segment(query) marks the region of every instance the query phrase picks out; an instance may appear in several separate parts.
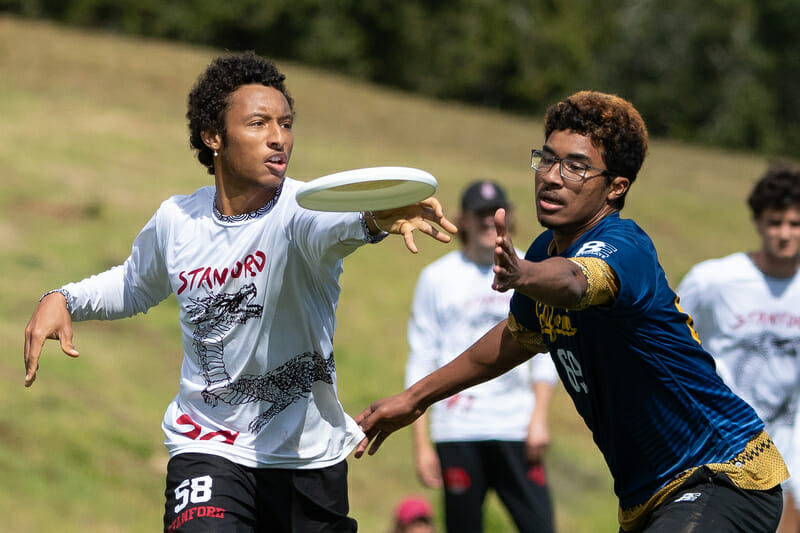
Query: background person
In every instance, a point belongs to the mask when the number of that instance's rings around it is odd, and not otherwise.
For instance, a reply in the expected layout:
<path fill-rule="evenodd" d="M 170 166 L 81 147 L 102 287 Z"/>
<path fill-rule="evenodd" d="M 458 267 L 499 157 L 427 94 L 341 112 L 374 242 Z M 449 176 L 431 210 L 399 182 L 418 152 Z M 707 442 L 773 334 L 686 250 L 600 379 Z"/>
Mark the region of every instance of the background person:
<path fill-rule="evenodd" d="M 418 230 L 446 243 L 450 237 L 432 226 L 429 220 L 454 233 L 436 198 L 404 208 L 370 213 L 323 213 L 299 208 L 294 196 L 301 183 L 285 176 L 293 146 L 294 107 L 281 74 L 272 62 L 248 52 L 216 58 L 198 80 L 189 96 L 187 115 L 191 142 L 203 167 L 214 176 L 214 184 L 165 201 L 137 236 L 123 265 L 48 293 L 41 300 L 25 331 L 26 387 L 36 379 L 42 345 L 47 338 L 58 339 L 65 354 L 78 357 L 72 336 L 72 320 L 113 319 L 137 315 L 174 294 L 179 304 L 184 354 L 178 393 L 167 409 L 162 424 L 170 457 L 167 469 L 164 531 L 356 531 L 356 521 L 349 517 L 346 458 L 364 434 L 339 404 L 332 343 L 343 258 L 367 242 L 379 242 L 388 232 L 403 234 L 408 249 L 416 251 L 412 232 Z"/>
<path fill-rule="evenodd" d="M 434 404 L 431 409 L 429 438 L 427 414 L 423 414 L 413 425 L 415 465 L 418 477 L 425 486 L 444 489 L 444 503 L 447 531 L 455 533 L 483 532 L 483 503 L 488 490 L 493 488 L 509 512 L 520 532 L 551 532 L 553 528 L 552 505 L 543 465 L 543 454 L 549 442 L 548 411 L 557 374 L 548 353 L 517 366 L 503 375 Z M 476 181 L 463 190 L 458 222 L 461 250 L 453 251 L 424 268 L 417 282 L 408 330 L 410 353 L 406 368 L 406 386 L 410 386 L 457 356 L 507 315 L 511 293 L 492 291 L 494 249 L 497 236 L 493 216 L 498 208 L 511 209 L 505 191 L 492 181 Z"/>
<path fill-rule="evenodd" d="M 695 531 L 774 533 L 783 507 L 781 485 L 789 475 L 781 456 L 752 407 L 734 394 L 716 373 L 713 358 L 703 349 L 687 315 L 677 306 L 678 298 L 669 286 L 651 239 L 632 221 L 619 217 L 628 191 L 646 156 L 648 137 L 644 121 L 629 101 L 604 93 L 581 91 L 548 108 L 545 118 L 545 143 L 541 150 L 532 150 L 537 218 L 547 230 L 537 237 L 522 260 L 518 258 L 507 230 L 504 209 L 495 214 L 497 233 L 493 287 L 500 291 L 515 290 L 507 320 L 502 321 L 457 358 L 395 396 L 376 401 L 355 418 L 367 436 L 356 448 L 355 457 L 375 452 L 390 433 L 410 423 L 435 402 L 508 371 L 541 351 L 552 353 L 562 382 L 609 466 L 618 499 L 621 531 L 670 533 Z"/>
<path fill-rule="evenodd" d="M 707 260 L 693 267 L 684 278 L 677 289 L 681 307 L 694 319 L 694 326 L 705 347 L 715 358 L 718 372 L 732 389 L 750 404 L 764 421 L 768 432 L 787 461 L 791 473 L 797 478 L 799 464 L 793 463 L 793 435 L 800 397 L 800 241 L 800 169 L 784 164 L 773 164 L 755 185 L 748 199 L 753 222 L 760 239 L 760 248 L 750 252 L 739 252 L 720 259 Z M 785 502 L 780 532 L 797 532 L 800 528 L 796 503 L 790 483 L 784 483 Z"/>

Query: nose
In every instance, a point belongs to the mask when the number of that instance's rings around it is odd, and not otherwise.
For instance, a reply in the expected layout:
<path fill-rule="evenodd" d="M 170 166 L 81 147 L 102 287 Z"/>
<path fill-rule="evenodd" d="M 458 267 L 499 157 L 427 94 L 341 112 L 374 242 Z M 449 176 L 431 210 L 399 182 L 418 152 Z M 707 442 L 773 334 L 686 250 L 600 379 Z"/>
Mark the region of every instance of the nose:
<path fill-rule="evenodd" d="M 792 230 L 792 224 L 788 221 L 783 221 L 778 228 L 778 237 L 783 240 L 788 240 L 791 238 Z"/>
<path fill-rule="evenodd" d="M 554 183 L 558 184 L 563 183 L 563 179 L 561 175 L 561 161 L 556 161 L 549 170 L 545 171 L 536 171 L 536 177 L 543 182 L 548 183 Z"/>
<path fill-rule="evenodd" d="M 274 123 L 269 126 L 267 139 L 267 143 L 270 148 L 278 150 L 282 150 L 286 142 L 288 131 L 279 124 Z"/>

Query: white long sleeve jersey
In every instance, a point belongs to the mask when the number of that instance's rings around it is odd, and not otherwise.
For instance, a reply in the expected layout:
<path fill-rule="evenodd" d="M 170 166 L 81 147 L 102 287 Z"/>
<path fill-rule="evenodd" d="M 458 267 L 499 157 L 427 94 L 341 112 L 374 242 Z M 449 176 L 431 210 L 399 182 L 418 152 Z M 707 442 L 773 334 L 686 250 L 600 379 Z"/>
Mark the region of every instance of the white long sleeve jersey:
<path fill-rule="evenodd" d="M 786 279 L 765 276 L 745 253 L 736 253 L 723 258 L 708 260 L 694 266 L 684 278 L 677 289 L 682 309 L 692 317 L 696 331 L 706 350 L 715 358 L 718 373 L 733 390 L 752 406 L 764 421 L 767 430 L 786 460 L 792 460 L 792 427 L 795 422 L 800 394 L 800 274 Z"/>
<path fill-rule="evenodd" d="M 215 187 L 203 187 L 189 196 L 175 196 L 165 201 L 135 239 L 130 256 L 123 264 L 79 282 L 64 285 L 73 320 L 122 318 L 144 312 L 173 293 L 177 297 L 184 355 L 178 394 L 167 408 L 162 425 L 170 455 L 191 452 L 215 454 L 249 467 L 322 468 L 343 460 L 364 435 L 344 411 L 338 399 L 332 343 L 343 258 L 369 239 L 359 214 L 313 212 L 299 207 L 294 197 L 299 182 L 286 177 L 273 202 L 254 212 L 234 217 L 223 216 L 215 209 Z"/>
<path fill-rule="evenodd" d="M 420 275 L 416 286 L 408 328 L 409 355 L 406 367 L 406 386 L 410 386 L 423 377 L 450 362 L 497 324 L 508 316 L 511 292 L 502 293 L 492 290 L 493 273 L 491 265 L 481 266 L 467 259 L 461 251 L 454 251 L 425 267 Z M 525 441 L 535 401 L 532 388 L 534 380 L 555 384 L 558 376 L 549 354 L 541 354 L 496 378 L 468 389 L 449 398 L 436 403 L 431 407 L 430 424 L 431 441 L 438 442 L 495 440 Z"/>

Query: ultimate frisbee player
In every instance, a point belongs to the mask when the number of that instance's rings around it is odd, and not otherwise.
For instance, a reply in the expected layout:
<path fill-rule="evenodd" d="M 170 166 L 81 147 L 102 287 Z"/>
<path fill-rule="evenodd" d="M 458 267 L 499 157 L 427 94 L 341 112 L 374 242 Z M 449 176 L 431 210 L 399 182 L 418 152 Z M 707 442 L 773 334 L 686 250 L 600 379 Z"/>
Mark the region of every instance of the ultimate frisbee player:
<path fill-rule="evenodd" d="M 217 57 L 200 77 L 189 95 L 188 115 L 191 143 L 201 164 L 214 176 L 214 186 L 202 187 L 190 195 L 168 198 L 136 237 L 130 255 L 122 265 L 44 295 L 25 332 L 26 387 L 36 378 L 42 346 L 46 338 L 58 339 L 65 354 L 79 356 L 72 339 L 72 320 L 123 318 L 143 312 L 174 293 L 179 305 L 184 354 L 178 393 L 166 411 L 162 424 L 168 453 L 164 531 L 355 532 L 357 525 L 349 515 L 345 458 L 364 436 L 339 403 L 332 343 L 343 258 L 365 243 L 380 241 L 388 233 L 402 233 L 410 250 L 416 251 L 412 232 L 417 229 L 444 243 L 451 238 L 430 223 L 455 233 L 435 197 L 407 207 L 369 213 L 338 213 L 311 211 L 298 206 L 294 194 L 302 183 L 285 176 L 293 146 L 294 107 L 281 74 L 272 62 L 249 53 Z"/>
<path fill-rule="evenodd" d="M 575 94 L 549 108 L 545 118 L 545 145 L 532 152 L 531 165 L 535 172 L 535 201 L 538 220 L 547 230 L 536 238 L 522 261 L 515 254 L 502 209 L 494 215 L 498 236 L 495 250 L 494 289 L 501 291 L 514 290 L 509 315 L 456 359 L 422 379 L 398 395 L 375 402 L 355 418 L 368 437 L 357 446 L 355 456 L 375 452 L 390 433 L 412 422 L 433 403 L 505 372 L 538 353 L 549 351 L 555 360 L 559 376 L 607 462 L 618 498 L 621 531 L 654 533 L 705 532 L 774 533 L 782 508 L 781 482 L 789 476 L 783 460 L 754 410 L 728 388 L 716 372 L 713 359 L 701 346 L 688 315 L 682 311 L 660 265 L 651 239 L 632 221 L 619 217 L 627 193 L 643 162 L 649 141 L 642 117 L 628 101 L 612 95 L 586 91 Z"/>
<path fill-rule="evenodd" d="M 790 468 L 790 472 L 797 472 L 797 458 L 794 452 L 800 444 L 796 439 L 800 400 L 800 168 L 774 162 L 753 188 L 748 200 L 752 218 L 761 243 L 760 249 L 749 252 L 737 252 L 726 257 L 700 262 L 689 271 L 677 288 L 683 309 L 693 316 L 696 329 L 704 345 L 715 358 L 718 372 L 728 385 L 756 410 Z M 779 533 L 800 532 L 800 514 L 797 508 L 797 476 L 793 476 L 784 486 L 784 508 Z"/>

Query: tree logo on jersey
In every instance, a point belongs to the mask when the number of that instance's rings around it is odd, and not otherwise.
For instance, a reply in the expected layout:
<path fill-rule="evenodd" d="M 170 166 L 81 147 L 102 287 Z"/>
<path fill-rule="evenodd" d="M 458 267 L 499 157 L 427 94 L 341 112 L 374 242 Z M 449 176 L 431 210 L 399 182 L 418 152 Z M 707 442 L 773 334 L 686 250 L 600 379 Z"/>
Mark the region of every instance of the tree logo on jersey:
<path fill-rule="evenodd" d="M 193 335 L 193 345 L 206 386 L 202 393 L 205 403 L 215 408 L 219 401 L 233 406 L 254 402 L 268 402 L 272 405 L 249 423 L 249 430 L 256 434 L 279 413 L 292 404 L 309 395 L 314 382 L 319 380 L 332 385 L 335 366 L 332 354 L 326 358 L 315 352 L 301 354 L 263 375 L 244 375 L 235 380 L 231 379 L 224 362 L 224 337 L 234 326 L 262 316 L 263 306 L 252 303 L 257 293 L 256 285 L 248 284 L 235 293 L 212 294 L 202 298 L 190 298 L 191 305 L 187 306 L 189 322 L 196 325 Z"/>
<path fill-rule="evenodd" d="M 618 250 L 615 247 L 602 241 L 589 241 L 584 243 L 575 255 L 575 257 L 586 256 L 596 256 L 604 260 Z"/>

